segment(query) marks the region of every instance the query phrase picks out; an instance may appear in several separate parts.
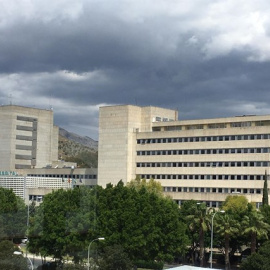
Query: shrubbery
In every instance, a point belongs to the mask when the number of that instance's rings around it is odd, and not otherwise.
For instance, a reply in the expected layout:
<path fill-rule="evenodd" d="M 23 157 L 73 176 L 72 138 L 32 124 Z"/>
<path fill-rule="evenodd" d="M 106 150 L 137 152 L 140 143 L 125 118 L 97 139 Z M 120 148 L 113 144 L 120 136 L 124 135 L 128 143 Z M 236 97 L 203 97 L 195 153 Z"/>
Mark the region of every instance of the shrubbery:
<path fill-rule="evenodd" d="M 159 262 L 147 261 L 139 260 L 134 263 L 137 267 L 142 268 L 150 269 L 161 270 L 163 269 L 164 264 L 163 262 Z"/>

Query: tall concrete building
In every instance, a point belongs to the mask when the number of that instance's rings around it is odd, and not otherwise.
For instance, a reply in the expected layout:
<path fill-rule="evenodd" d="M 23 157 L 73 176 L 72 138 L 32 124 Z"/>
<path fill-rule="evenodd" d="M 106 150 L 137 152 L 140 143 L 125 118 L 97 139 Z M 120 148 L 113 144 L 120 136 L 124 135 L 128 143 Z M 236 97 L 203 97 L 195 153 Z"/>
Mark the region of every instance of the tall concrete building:
<path fill-rule="evenodd" d="M 136 158 L 137 160 L 136 152 L 137 142 L 136 144 L 137 135 L 141 132 L 148 132 L 152 130 L 153 117 L 157 115 L 161 115 L 169 120 L 176 120 L 178 116 L 176 111 L 173 111 L 155 107 L 141 107 L 126 105 L 128 106 L 117 106 L 101 107 L 99 113 L 99 132 L 98 165 L 98 184 L 105 186 L 108 183 L 116 184 L 122 179 L 125 183 L 136 177 Z"/>
<path fill-rule="evenodd" d="M 39 168 L 45 167 L 58 159 L 58 127 L 53 125 L 53 111 L 12 105 L 5 106 L 0 106 L 0 145 L 1 143 L 0 152 L 0 171 L 13 171 L 18 169 Z"/>
<path fill-rule="evenodd" d="M 108 183 L 116 184 L 121 179 L 125 184 L 138 176 L 147 179 L 152 178 L 160 182 L 165 193 L 169 195 L 181 205 L 183 201 L 191 199 L 206 202 L 208 206 L 217 207 L 222 203 L 229 194 L 242 194 L 259 206 L 262 200 L 262 193 L 265 173 L 269 174 L 270 156 L 270 115 L 260 116 L 240 116 L 224 118 L 178 121 L 178 111 L 154 107 L 142 107 L 127 105 L 121 106 L 109 106 L 100 108 L 99 123 L 99 151 L 98 174 L 98 184 L 104 186 Z"/>

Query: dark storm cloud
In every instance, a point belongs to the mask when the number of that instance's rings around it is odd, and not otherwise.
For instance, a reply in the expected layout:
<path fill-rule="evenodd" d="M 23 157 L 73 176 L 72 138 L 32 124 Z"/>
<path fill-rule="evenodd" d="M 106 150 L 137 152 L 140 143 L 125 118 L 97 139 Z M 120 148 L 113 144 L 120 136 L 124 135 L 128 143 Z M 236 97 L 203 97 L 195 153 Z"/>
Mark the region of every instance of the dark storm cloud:
<path fill-rule="evenodd" d="M 242 9 L 236 9 L 234 1 L 196 1 L 184 0 L 179 2 L 158 0 L 136 1 L 121 0 L 109 1 L 102 0 L 74 1 L 66 0 L 53 2 L 41 1 L 34 3 L 13 0 L 6 3 L 0 14 L 0 102 L 4 104 L 11 102 L 22 105 L 44 108 L 54 107 L 55 123 L 68 130 L 97 139 L 98 119 L 98 109 L 100 105 L 122 104 L 149 105 L 178 109 L 180 119 L 208 118 L 246 114 L 261 114 L 270 113 L 269 104 L 270 92 L 268 88 L 270 67 L 269 29 L 268 2 L 263 0 L 256 2 L 240 0 Z"/>

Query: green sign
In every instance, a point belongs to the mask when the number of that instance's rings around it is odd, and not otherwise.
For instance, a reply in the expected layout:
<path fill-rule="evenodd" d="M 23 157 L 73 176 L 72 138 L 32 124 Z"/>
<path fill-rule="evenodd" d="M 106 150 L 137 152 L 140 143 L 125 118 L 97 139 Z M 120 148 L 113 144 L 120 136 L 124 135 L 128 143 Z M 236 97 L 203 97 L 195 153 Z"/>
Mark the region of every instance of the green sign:
<path fill-rule="evenodd" d="M 19 174 L 17 172 L 11 171 L 0 171 L 0 176 L 16 176 Z"/>

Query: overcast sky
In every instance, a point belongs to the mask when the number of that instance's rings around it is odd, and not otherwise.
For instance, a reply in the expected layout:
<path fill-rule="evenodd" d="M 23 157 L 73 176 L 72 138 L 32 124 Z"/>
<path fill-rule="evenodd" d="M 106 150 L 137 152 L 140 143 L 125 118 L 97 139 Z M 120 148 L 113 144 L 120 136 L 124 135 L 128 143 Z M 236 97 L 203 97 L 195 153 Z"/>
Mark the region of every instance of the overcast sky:
<path fill-rule="evenodd" d="M 12 104 L 46 109 L 52 106 L 54 111 L 55 124 L 72 132 L 98 140 L 98 111 L 100 106 L 118 104 L 130 104 L 142 106 L 152 105 L 179 110 L 179 119 L 213 118 L 246 114 L 270 114 L 270 0 L 92 0 L 0 0 L 0 104 Z"/>

